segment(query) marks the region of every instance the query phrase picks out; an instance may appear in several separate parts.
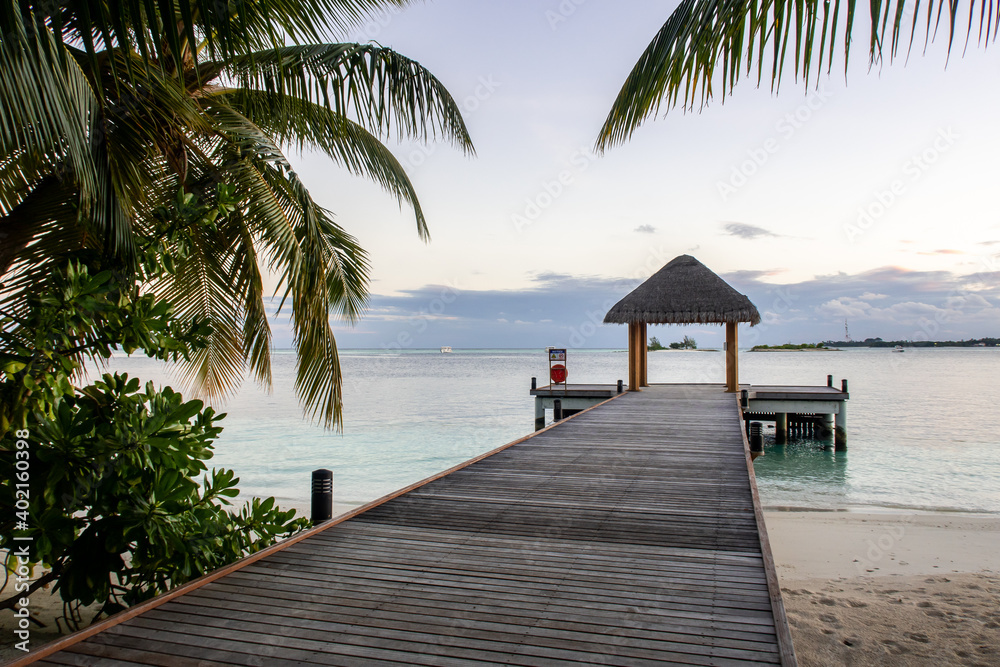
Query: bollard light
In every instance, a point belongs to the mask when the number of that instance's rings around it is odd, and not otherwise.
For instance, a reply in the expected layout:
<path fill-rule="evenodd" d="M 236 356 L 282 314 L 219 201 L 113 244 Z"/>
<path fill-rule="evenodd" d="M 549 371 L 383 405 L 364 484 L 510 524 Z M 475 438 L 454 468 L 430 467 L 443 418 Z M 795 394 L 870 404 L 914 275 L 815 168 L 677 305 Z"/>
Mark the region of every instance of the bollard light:
<path fill-rule="evenodd" d="M 311 519 L 313 524 L 317 525 L 331 519 L 333 515 L 333 471 L 326 469 L 319 469 L 312 472 L 311 503 Z"/>

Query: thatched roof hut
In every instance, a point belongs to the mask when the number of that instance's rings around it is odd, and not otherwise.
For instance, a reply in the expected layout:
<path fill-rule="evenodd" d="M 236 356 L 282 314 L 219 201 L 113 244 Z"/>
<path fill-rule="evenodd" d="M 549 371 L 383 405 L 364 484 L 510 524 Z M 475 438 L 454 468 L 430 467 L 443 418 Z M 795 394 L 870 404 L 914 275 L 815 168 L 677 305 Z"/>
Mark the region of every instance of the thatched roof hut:
<path fill-rule="evenodd" d="M 746 296 L 740 293 L 692 256 L 683 255 L 674 259 L 612 307 L 603 319 L 605 323 L 629 324 L 629 389 L 635 391 L 648 384 L 646 330 L 647 324 L 724 324 L 726 328 L 726 390 L 732 392 L 738 391 L 738 346 L 737 323 L 748 322 L 752 327 L 760 322 L 759 312 Z"/>
<path fill-rule="evenodd" d="M 612 307 L 604 318 L 604 322 L 624 324 L 637 323 L 659 324 L 726 323 L 748 322 L 753 326 L 760 322 L 759 312 L 746 296 L 740 293 L 691 255 L 682 255 L 674 259 Z"/>

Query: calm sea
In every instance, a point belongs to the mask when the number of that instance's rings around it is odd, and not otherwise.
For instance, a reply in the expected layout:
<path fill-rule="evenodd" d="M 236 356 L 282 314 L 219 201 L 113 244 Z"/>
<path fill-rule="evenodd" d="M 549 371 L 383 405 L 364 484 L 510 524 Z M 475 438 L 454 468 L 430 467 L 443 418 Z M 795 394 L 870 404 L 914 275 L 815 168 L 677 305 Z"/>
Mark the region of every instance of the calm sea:
<path fill-rule="evenodd" d="M 345 420 L 343 433 L 326 432 L 303 419 L 293 391 L 294 355 L 284 350 L 274 354 L 274 391 L 267 395 L 249 380 L 238 395 L 217 408 L 228 413 L 212 464 L 236 470 L 244 494 L 277 496 L 285 505 L 307 507 L 310 470 L 323 467 L 334 470 L 336 503 L 360 505 L 533 431 L 533 400 L 528 393 L 532 375 L 542 384 L 548 367 L 545 354 L 540 350 L 456 350 L 451 354 L 425 350 L 394 352 L 366 350 L 341 351 L 345 382 Z M 766 456 L 754 463 L 763 501 L 769 507 L 943 510 L 1000 513 L 1000 348 L 954 348 L 946 349 L 910 349 L 901 354 L 885 349 L 859 349 L 835 352 L 748 352 L 741 354 L 741 383 L 825 385 L 827 373 L 850 381 L 849 452 L 824 451 L 817 442 L 801 441 L 785 446 L 773 446 L 773 429 L 766 432 Z M 648 356 L 651 382 L 723 382 L 724 354 L 710 351 L 661 351 Z M 571 383 L 612 383 L 627 376 L 627 356 L 620 350 L 571 350 L 568 362 Z M 145 358 L 115 357 L 111 368 L 160 383 L 171 377 L 161 365 Z"/>

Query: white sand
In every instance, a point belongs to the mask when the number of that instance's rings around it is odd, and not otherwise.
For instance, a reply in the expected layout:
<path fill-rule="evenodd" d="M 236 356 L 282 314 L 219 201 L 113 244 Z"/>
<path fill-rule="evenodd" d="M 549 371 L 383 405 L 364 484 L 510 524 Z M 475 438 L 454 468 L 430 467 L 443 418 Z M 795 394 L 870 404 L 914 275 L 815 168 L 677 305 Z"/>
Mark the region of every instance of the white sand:
<path fill-rule="evenodd" d="M 951 514 L 884 514 L 841 512 L 778 512 L 766 512 L 767 526 L 799 662 L 803 667 L 843 665 L 1000 665 L 1000 517 Z"/>

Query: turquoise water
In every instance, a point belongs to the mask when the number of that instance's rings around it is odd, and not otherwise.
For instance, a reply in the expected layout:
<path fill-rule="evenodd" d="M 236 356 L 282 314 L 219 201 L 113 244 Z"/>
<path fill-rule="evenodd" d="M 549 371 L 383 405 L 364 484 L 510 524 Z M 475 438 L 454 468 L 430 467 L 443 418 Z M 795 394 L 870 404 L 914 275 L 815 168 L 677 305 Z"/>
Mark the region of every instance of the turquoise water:
<path fill-rule="evenodd" d="M 310 471 L 321 466 L 334 470 L 336 502 L 359 505 L 532 432 L 534 419 L 533 400 L 528 394 L 532 375 L 543 379 L 548 365 L 542 350 L 456 350 L 452 355 L 424 349 L 400 352 L 342 350 L 345 385 L 344 433 L 329 433 L 303 420 L 293 392 L 294 355 L 280 350 L 274 356 L 274 391 L 268 395 L 248 381 L 238 396 L 217 407 L 228 413 L 213 465 L 236 469 L 244 494 L 275 495 L 286 504 L 306 506 Z M 859 349 L 837 352 L 774 352 L 741 354 L 741 383 L 825 385 L 827 373 L 850 381 L 849 423 L 850 447 L 848 453 L 824 451 L 811 440 L 776 447 L 768 430 L 765 456 L 755 463 L 763 503 L 770 507 L 918 509 L 1000 513 L 1000 348 L 916 349 L 898 355 L 886 349 Z M 652 382 L 722 382 L 725 372 L 722 352 L 666 351 L 649 354 L 649 377 Z M 620 350 L 569 350 L 570 383 L 612 383 L 627 376 L 627 356 Z M 112 368 L 161 382 L 170 377 L 159 364 L 144 358 L 115 358 Z"/>

